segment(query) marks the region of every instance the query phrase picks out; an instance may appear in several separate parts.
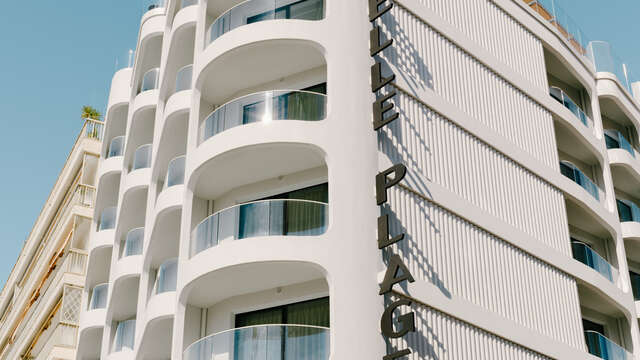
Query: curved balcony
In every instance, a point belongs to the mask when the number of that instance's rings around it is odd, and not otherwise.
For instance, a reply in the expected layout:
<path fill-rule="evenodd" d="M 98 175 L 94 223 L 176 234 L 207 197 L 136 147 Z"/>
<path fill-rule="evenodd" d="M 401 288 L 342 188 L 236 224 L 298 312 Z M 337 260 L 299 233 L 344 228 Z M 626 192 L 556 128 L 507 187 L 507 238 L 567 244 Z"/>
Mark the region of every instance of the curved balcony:
<path fill-rule="evenodd" d="M 178 70 L 176 77 L 176 81 L 175 92 L 178 92 L 191 89 L 192 87 L 193 68 L 193 64 L 185 66 Z"/>
<path fill-rule="evenodd" d="M 143 246 L 144 233 L 144 229 L 145 228 L 141 227 L 130 230 L 127 234 L 124 242 L 124 246 L 121 258 L 138 255 L 142 254 Z"/>
<path fill-rule="evenodd" d="M 621 347 L 598 332 L 589 330 L 585 332 L 585 339 L 589 353 L 605 360 L 631 360 L 632 358 L 631 354 Z"/>
<path fill-rule="evenodd" d="M 596 252 L 584 243 L 576 241 L 572 241 L 572 250 L 573 258 L 595 270 L 611 282 L 615 283 L 618 277 L 618 271 Z"/>
<path fill-rule="evenodd" d="M 174 258 L 166 261 L 159 267 L 156 280 L 154 287 L 154 294 L 159 294 L 176 291 L 177 281 L 177 277 L 178 259 Z"/>
<path fill-rule="evenodd" d="M 289 19 L 306 20 L 322 20 L 324 16 L 324 0 L 300 0 L 296 1 L 276 0 L 248 0 L 237 5 L 218 17 L 209 28 L 207 35 L 207 45 L 211 43 L 224 34 L 236 28 L 246 25 L 259 22 L 271 20 Z"/>
<path fill-rule="evenodd" d="M 139 94 L 143 92 L 151 90 L 158 89 L 159 83 L 160 68 L 154 68 L 147 71 L 143 76 L 141 84 L 138 93 Z"/>
<path fill-rule="evenodd" d="M 607 149 L 622 149 L 626 151 L 635 158 L 635 151 L 633 147 L 619 131 L 613 130 L 604 130 L 605 136 L 605 141 Z"/>
<path fill-rule="evenodd" d="M 124 144 L 125 137 L 123 136 L 117 136 L 112 139 L 109 145 L 108 151 L 107 154 L 107 158 L 109 158 L 123 156 Z"/>
<path fill-rule="evenodd" d="M 328 207 L 327 203 L 305 200 L 264 200 L 234 206 L 220 211 L 210 216 L 197 225 L 192 233 L 190 254 L 193 256 L 205 250 L 218 245 L 222 241 L 243 239 L 261 236 L 314 236 L 322 234 L 326 231 L 328 219 Z"/>
<path fill-rule="evenodd" d="M 134 157 L 132 171 L 140 169 L 149 168 L 151 167 L 152 148 L 152 144 L 146 144 L 137 148 L 135 152 Z"/>
<path fill-rule="evenodd" d="M 254 326 L 233 329 L 225 331 L 200 339 L 185 349 L 183 358 L 185 360 L 220 359 L 246 359 L 291 360 L 295 359 L 318 360 L 328 360 L 330 349 L 330 328 L 301 325 L 258 325 Z"/>
<path fill-rule="evenodd" d="M 219 107 L 207 117 L 201 126 L 199 144 L 219 133 L 234 127 L 259 122 L 267 122 L 279 120 L 318 121 L 326 119 L 327 99 L 326 95 L 314 92 L 291 90 L 276 90 L 251 94 L 234 100 Z"/>
<path fill-rule="evenodd" d="M 625 64 L 613 50 L 609 43 L 602 41 L 591 41 L 588 48 L 589 52 L 589 55 L 593 61 L 597 72 L 605 72 L 614 74 L 624 89 L 626 89 L 629 95 L 633 94 L 632 86 L 631 85 L 634 81 L 632 75 L 633 73 L 627 64 Z"/>
<path fill-rule="evenodd" d="M 116 329 L 115 338 L 114 337 L 112 352 L 115 353 L 125 351 L 134 351 L 135 334 L 135 330 L 136 320 L 132 319 L 133 320 L 128 320 L 119 322 Z"/>
<path fill-rule="evenodd" d="M 575 115 L 582 124 L 588 128 L 593 128 L 593 122 L 575 102 L 561 89 L 556 87 L 550 87 L 550 95 L 556 100 L 562 104 Z"/>
<path fill-rule="evenodd" d="M 180 8 L 185 8 L 189 6 L 198 5 L 198 1 L 200 0 L 182 0 Z"/>
<path fill-rule="evenodd" d="M 167 173 L 163 190 L 164 189 L 174 186 L 184 184 L 185 172 L 186 156 L 180 156 L 171 160 L 168 165 Z"/>
<path fill-rule="evenodd" d="M 89 305 L 89 310 L 105 309 L 107 306 L 108 295 L 108 291 L 109 283 L 104 283 L 95 286 L 92 291 L 91 299 Z"/>
<path fill-rule="evenodd" d="M 576 167 L 572 164 L 563 160 L 560 164 L 561 173 L 565 176 L 573 181 L 579 185 L 583 188 L 597 200 L 600 201 L 599 187 L 594 183 L 584 174 Z"/>
<path fill-rule="evenodd" d="M 115 228 L 117 209 L 114 205 L 113 207 L 108 207 L 103 209 L 100 217 L 100 221 L 98 225 L 98 231 L 109 230 Z"/>

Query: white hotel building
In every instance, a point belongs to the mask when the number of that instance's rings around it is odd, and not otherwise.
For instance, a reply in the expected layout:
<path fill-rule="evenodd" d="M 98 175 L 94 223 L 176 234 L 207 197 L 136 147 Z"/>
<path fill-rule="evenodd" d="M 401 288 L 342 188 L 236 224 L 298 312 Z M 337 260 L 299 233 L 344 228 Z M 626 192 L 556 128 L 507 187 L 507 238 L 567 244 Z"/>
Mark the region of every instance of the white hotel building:
<path fill-rule="evenodd" d="M 498 359 L 640 359 L 640 225 L 640 98 L 629 70 L 606 43 L 586 40 L 566 11 L 551 0 L 394 0 L 392 9 L 378 17 L 370 7 L 386 8 L 392 0 L 173 0 L 145 5 L 135 55 L 113 76 L 97 179 L 98 190 L 88 252 L 88 267 L 79 326 L 77 359 L 205 360 L 220 359 L 383 359 L 493 360 Z M 377 206 L 376 176 L 397 163 L 408 169 L 401 182 L 384 190 L 388 200 Z M 380 287 L 394 260 L 399 258 L 414 281 L 402 281 L 382 297 Z M 380 251 L 377 244 L 380 215 L 388 215 L 390 235 L 406 234 L 402 240 Z M 372 103 L 395 90 L 383 103 L 386 119 L 396 111 L 399 117 L 374 132 Z M 396 78 L 373 94 L 371 66 L 381 62 L 382 75 Z M 372 57 L 370 35 L 394 43 Z M 397 335 L 385 330 L 385 315 L 393 316 Z M 394 312 L 393 301 L 408 300 Z M 381 28 L 381 38 L 375 36 L 374 25 Z"/>

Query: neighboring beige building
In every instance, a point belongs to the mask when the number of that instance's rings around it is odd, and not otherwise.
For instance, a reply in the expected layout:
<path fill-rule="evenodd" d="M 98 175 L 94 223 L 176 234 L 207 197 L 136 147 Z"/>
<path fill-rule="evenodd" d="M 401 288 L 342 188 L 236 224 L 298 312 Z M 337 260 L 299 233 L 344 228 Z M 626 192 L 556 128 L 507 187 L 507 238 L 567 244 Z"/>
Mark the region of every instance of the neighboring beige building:
<path fill-rule="evenodd" d="M 28 237 L 0 296 L 0 359 L 74 359 L 77 342 L 79 313 L 87 263 L 87 247 L 95 197 L 95 181 L 104 123 L 87 119 L 49 196 Z"/>

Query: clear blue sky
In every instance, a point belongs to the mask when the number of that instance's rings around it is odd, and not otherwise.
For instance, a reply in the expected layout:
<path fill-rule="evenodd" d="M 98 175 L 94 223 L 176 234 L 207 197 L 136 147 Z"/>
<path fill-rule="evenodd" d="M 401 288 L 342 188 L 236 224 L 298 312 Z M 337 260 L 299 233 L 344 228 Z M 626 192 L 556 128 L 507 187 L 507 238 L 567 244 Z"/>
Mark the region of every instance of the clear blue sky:
<path fill-rule="evenodd" d="M 0 13 L 0 71 L 2 82 L 0 89 L 0 119 L 3 131 L 0 132 L 0 159 L 2 166 L 0 181 L 0 286 L 4 283 L 31 228 L 42 207 L 81 126 L 80 109 L 83 104 L 93 105 L 102 111 L 106 104 L 109 85 L 114 70 L 116 57 L 135 45 L 142 8 L 140 0 L 68 0 L 62 1 L 40 0 L 7 1 Z M 633 27 L 640 12 L 640 2 L 629 0 L 559 0 L 592 40 L 605 40 L 611 42 L 620 57 L 631 65 L 640 76 L 640 49 Z"/>

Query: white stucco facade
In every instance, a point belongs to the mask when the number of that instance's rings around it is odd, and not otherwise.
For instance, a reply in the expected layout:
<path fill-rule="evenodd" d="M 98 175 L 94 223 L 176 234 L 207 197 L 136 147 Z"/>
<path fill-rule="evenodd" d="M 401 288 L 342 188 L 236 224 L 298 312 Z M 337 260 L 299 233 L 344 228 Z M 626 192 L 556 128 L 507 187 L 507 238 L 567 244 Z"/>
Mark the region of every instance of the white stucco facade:
<path fill-rule="evenodd" d="M 409 359 L 640 359 L 640 333 L 634 291 L 640 264 L 640 162 L 638 140 L 640 104 L 627 80 L 601 67 L 602 43 L 587 44 L 549 16 L 542 4 L 511 0 L 395 0 L 392 9 L 373 22 L 369 22 L 370 3 L 364 0 L 173 0 L 149 7 L 142 17 L 135 58 L 113 76 L 97 180 L 98 186 L 79 332 L 77 359 L 224 359 L 237 358 L 378 359 L 399 349 L 410 349 Z M 395 314 L 413 312 L 415 330 L 394 340 L 381 335 L 381 316 L 390 302 L 409 298 L 412 304 Z M 378 296 L 391 254 L 398 255 L 416 281 L 397 284 L 389 295 Z M 376 174 L 401 163 L 408 171 L 401 183 L 387 190 L 387 203 L 376 206 Z M 392 92 L 397 119 L 374 132 L 372 105 L 380 95 Z M 376 243 L 379 215 L 389 215 L 390 234 L 405 234 L 403 240 L 380 251 Z M 393 44 L 373 58 L 370 54 L 370 30 L 379 25 L 383 40 L 393 39 Z M 372 93 L 371 65 L 382 63 L 382 74 L 396 78 L 377 93 Z M 328 298 L 328 303 L 302 315 L 294 310 Z M 278 312 L 281 321 L 265 320 L 265 311 Z M 266 344 L 280 344 L 276 355 L 265 350 Z M 317 320 L 326 310 L 328 323 Z"/>

